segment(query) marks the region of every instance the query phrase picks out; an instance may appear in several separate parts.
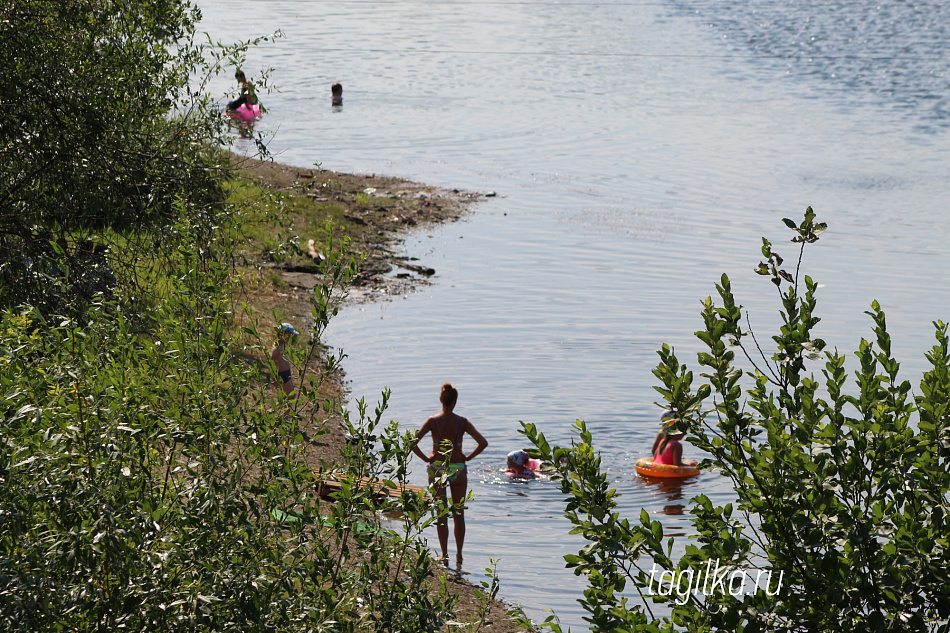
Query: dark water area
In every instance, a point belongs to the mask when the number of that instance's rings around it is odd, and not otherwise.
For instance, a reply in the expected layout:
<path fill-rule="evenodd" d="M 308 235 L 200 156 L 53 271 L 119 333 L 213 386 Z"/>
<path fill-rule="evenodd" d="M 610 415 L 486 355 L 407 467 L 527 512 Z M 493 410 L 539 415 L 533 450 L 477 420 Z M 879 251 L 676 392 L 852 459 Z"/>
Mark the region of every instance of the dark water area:
<path fill-rule="evenodd" d="M 648 452 L 657 429 L 656 351 L 665 342 L 694 370 L 700 304 L 725 272 L 763 342 L 779 322 L 774 287 L 752 273 L 765 235 L 788 261 L 796 257 L 781 218 L 797 219 L 810 204 L 830 229 L 805 253 L 804 270 L 819 282 L 819 336 L 846 354 L 872 333 L 866 311 L 874 298 L 883 306 L 905 378 L 916 384 L 926 367 L 924 353 L 933 343 L 932 320 L 950 319 L 947 289 L 950 173 L 947 124 L 950 6 L 934 2 L 755 2 L 555 2 L 200 0 L 206 30 L 223 42 L 283 31 L 274 44 L 250 49 L 245 71 L 272 67 L 280 92 L 261 96 L 268 110 L 261 124 L 278 161 L 305 167 L 318 162 L 332 170 L 396 175 L 431 184 L 500 194 L 476 206 L 464 220 L 408 237 L 404 251 L 437 271 L 432 283 L 409 295 L 349 307 L 331 325 L 328 344 L 343 348 L 351 396 L 375 402 L 384 386 L 393 390 L 388 416 L 412 430 L 438 409 L 439 385 L 450 380 L 460 391 L 458 410 L 480 428 L 491 444 L 471 465 L 465 570 L 473 580 L 495 559 L 504 595 L 541 620 L 551 608 L 576 630 L 585 629 L 577 599 L 584 585 L 562 562 L 583 543 L 568 534 L 561 494 L 551 481 L 511 481 L 502 475 L 505 453 L 524 444 L 518 421 L 537 423 L 552 442 L 569 443 L 575 419 L 587 420 L 627 517 L 637 517 L 642 507 L 662 521 L 681 549 L 691 532 L 687 501 L 698 493 L 724 504 L 734 495 L 726 482 L 709 472 L 680 486 L 656 485 L 635 475 L 634 461 Z M 344 106 L 331 107 L 328 88 L 336 80 L 344 85 Z M 224 77 L 212 88 L 223 95 L 232 83 Z M 414 483 L 425 483 L 422 463 L 412 473 Z"/>

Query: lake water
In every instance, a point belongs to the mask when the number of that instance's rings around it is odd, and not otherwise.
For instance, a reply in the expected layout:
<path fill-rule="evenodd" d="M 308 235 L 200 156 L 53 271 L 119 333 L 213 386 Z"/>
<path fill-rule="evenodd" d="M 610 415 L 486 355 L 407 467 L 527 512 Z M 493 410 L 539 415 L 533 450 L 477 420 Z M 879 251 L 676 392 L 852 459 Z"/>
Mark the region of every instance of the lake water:
<path fill-rule="evenodd" d="M 798 219 L 809 204 L 831 228 L 805 256 L 805 271 L 819 282 L 820 337 L 846 353 L 871 333 L 865 311 L 874 298 L 883 306 L 906 377 L 917 384 L 933 339 L 931 321 L 950 318 L 945 278 L 950 269 L 948 128 L 950 124 L 950 3 L 894 0 L 561 2 L 200 0 L 207 32 L 224 42 L 282 31 L 278 41 L 250 50 L 245 69 L 251 76 L 270 66 L 281 92 L 261 97 L 269 110 L 260 126 L 274 135 L 269 147 L 281 163 L 397 176 L 437 185 L 500 194 L 478 205 L 463 221 L 407 238 L 405 252 L 438 271 L 432 285 L 412 294 L 345 309 L 330 329 L 328 342 L 347 351 L 345 366 L 353 395 L 375 402 L 384 386 L 393 390 L 389 416 L 412 429 L 437 410 L 439 386 L 448 379 L 460 389 L 459 409 L 490 439 L 487 451 L 472 463 L 465 568 L 474 579 L 495 558 L 504 596 L 541 620 L 551 608 L 576 629 L 585 629 L 577 599 L 584 584 L 564 568 L 562 557 L 581 544 L 568 534 L 561 495 L 551 481 L 511 482 L 500 475 L 506 452 L 524 445 L 518 421 L 535 422 L 554 442 L 568 442 L 574 419 L 587 420 L 629 517 L 642 507 L 661 518 L 670 534 L 689 535 L 687 499 L 702 492 L 720 504 L 733 496 L 725 482 L 708 473 L 680 488 L 665 489 L 643 483 L 634 473 L 634 460 L 648 452 L 657 427 L 655 352 L 665 341 L 694 369 L 699 306 L 724 271 L 764 341 L 777 321 L 774 288 L 752 272 L 765 235 L 788 260 L 795 260 L 780 218 Z M 344 85 L 344 107 L 331 108 L 328 89 L 335 80 Z M 212 87 L 220 93 L 233 85 L 225 77 Z M 425 482 L 421 462 L 412 478 Z"/>

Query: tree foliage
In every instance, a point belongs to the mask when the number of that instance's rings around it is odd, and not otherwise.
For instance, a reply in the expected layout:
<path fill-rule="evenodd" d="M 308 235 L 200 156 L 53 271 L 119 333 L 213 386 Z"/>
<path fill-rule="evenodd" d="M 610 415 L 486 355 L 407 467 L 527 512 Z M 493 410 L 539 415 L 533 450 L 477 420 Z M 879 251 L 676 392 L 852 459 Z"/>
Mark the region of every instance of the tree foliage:
<path fill-rule="evenodd" d="M 567 501 L 567 516 L 590 543 L 578 555 L 567 557 L 568 565 L 590 580 L 583 601 L 594 631 L 682 629 L 693 631 L 950 631 L 950 557 L 948 536 L 950 433 L 950 344 L 946 322 L 934 322 L 936 343 L 926 355 L 930 365 L 915 394 L 910 383 L 901 379 L 882 310 L 875 301 L 868 312 L 873 336 L 858 346 L 851 390 L 845 358 L 815 336 L 817 283 L 800 270 L 805 246 L 816 241 L 825 228 L 809 207 L 801 223 L 785 219 L 799 253 L 792 274 L 772 244 L 764 239 L 757 273 L 768 277 L 779 293 L 781 324 L 767 352 L 747 327 L 726 275 L 717 287 L 720 303 L 705 299 L 702 312 L 704 328 L 696 333 L 707 349 L 696 357 L 704 382 L 694 389 L 694 376 L 667 345 L 660 349 L 656 388 L 693 444 L 712 456 L 701 464 L 707 471 L 730 478 L 737 500 L 716 508 L 704 494 L 690 500 L 696 534 L 678 562 L 673 560 L 673 538 L 664 541 L 663 526 L 645 512 L 633 523 L 616 513 L 616 494 L 601 471 L 590 432 L 578 421 L 579 438 L 572 447 L 551 447 L 533 425 L 524 426 L 542 458 L 552 460 Z M 629 605 L 623 593 L 629 586 L 643 597 L 642 604 Z M 650 605 L 665 603 L 666 614 L 656 617 Z M 771 584 L 749 583 L 767 573 Z M 713 582 L 698 583 L 714 569 Z M 751 369 L 741 370 L 738 351 Z M 560 630 L 554 618 L 547 626 Z"/>
<path fill-rule="evenodd" d="M 386 398 L 371 416 L 361 404 L 357 420 L 340 411 L 351 432 L 368 440 L 347 448 L 340 462 L 313 469 L 304 456 L 308 443 L 326 431 L 319 409 L 338 411 L 318 395 L 321 382 L 334 371 L 342 355 L 319 361 L 320 338 L 359 265 L 346 244 L 328 232 L 324 263 L 310 302 L 311 342 L 303 349 L 291 349 L 299 388 L 290 399 L 269 385 L 274 369 L 240 360 L 264 355 L 273 334 L 234 328 L 233 260 L 245 217 L 222 196 L 227 167 L 219 146 L 222 119 L 207 96 L 188 82 L 240 57 L 244 44 L 211 54 L 193 41 L 199 11 L 183 0 L 0 0 L 0 58 L 6 77 L 0 111 L 0 631 L 435 631 L 449 619 L 454 600 L 435 576 L 432 556 L 416 537 L 443 512 L 424 496 L 405 493 L 388 502 L 362 482 L 368 476 L 395 488 L 404 483 L 413 435 L 381 423 Z M 318 495 L 330 469 L 342 485 L 329 503 Z M 400 530 L 382 518 L 384 508 L 401 516 Z"/>
<path fill-rule="evenodd" d="M 204 47 L 194 41 L 199 11 L 185 0 L 0 0 L 0 65 L 5 71 L 0 104 L 0 303 L 9 306 L 27 300 L 35 306 L 47 300 L 57 281 L 79 287 L 90 257 L 80 253 L 83 239 L 93 239 L 85 250 L 93 251 L 97 245 L 112 246 L 113 269 L 125 280 L 132 279 L 140 258 L 175 247 L 174 235 L 165 230 L 184 216 L 213 225 L 220 208 L 223 155 L 215 148 L 222 139 L 222 121 L 208 97 L 189 83 L 214 70 Z"/>
<path fill-rule="evenodd" d="M 5 631 L 364 631 L 437 631 L 451 616 L 454 599 L 436 579 L 434 558 L 417 537 L 441 513 L 424 494 L 405 492 L 389 502 L 362 481 L 374 477 L 394 488 L 405 483 L 413 436 L 381 423 L 386 398 L 371 416 L 361 404 L 357 420 L 344 416 L 351 433 L 367 439 L 347 448 L 340 462 L 312 469 L 305 456 L 307 445 L 327 431 L 315 405 L 321 380 L 333 371 L 340 357 L 330 357 L 316 374 L 304 360 L 320 343 L 292 351 L 300 394 L 290 398 L 269 386 L 268 369 L 239 361 L 237 354 L 250 340 L 262 355 L 269 338 L 249 328 L 232 334 L 226 266 L 182 252 L 171 297 L 135 320 L 91 307 L 82 318 L 49 317 L 30 307 L 0 313 L 0 596 L 0 628 Z M 313 292 L 311 316 L 320 332 L 342 301 L 340 290 L 358 269 L 354 261 L 336 248 L 324 263 L 325 281 Z M 342 485 L 330 503 L 317 493 L 331 470 Z M 382 518 L 385 510 L 401 516 L 399 530 Z"/>

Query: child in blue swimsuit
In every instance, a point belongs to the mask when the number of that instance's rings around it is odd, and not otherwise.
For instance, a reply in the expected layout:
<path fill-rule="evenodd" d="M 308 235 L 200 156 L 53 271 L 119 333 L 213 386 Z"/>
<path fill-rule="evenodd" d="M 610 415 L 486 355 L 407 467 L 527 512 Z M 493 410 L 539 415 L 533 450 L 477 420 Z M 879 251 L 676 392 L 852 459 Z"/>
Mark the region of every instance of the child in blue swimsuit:
<path fill-rule="evenodd" d="M 286 344 L 290 341 L 291 337 L 297 334 L 295 328 L 289 323 L 282 323 L 277 328 L 277 337 L 270 358 L 276 367 L 279 384 L 284 393 L 288 395 L 294 391 L 295 386 L 292 377 L 292 371 L 290 363 L 287 359 L 285 353 Z"/>
<path fill-rule="evenodd" d="M 429 481 L 435 497 L 444 504 L 446 497 L 446 482 L 451 492 L 452 502 L 457 508 L 453 510 L 454 528 L 457 551 L 456 559 L 459 566 L 462 562 L 462 550 L 465 533 L 464 513 L 460 505 L 467 492 L 467 481 L 466 462 L 475 457 L 487 447 L 487 441 L 467 419 L 454 413 L 458 392 L 449 382 L 442 386 L 440 397 L 442 412 L 427 419 L 417 431 L 413 452 L 429 465 Z M 442 552 L 442 560 L 447 560 L 448 527 L 446 517 L 441 517 L 437 525 L 437 531 Z M 433 445 L 431 453 L 427 456 L 418 446 L 419 441 L 428 433 L 432 433 Z M 466 433 L 478 443 L 474 450 L 466 456 L 462 449 L 462 440 Z"/>

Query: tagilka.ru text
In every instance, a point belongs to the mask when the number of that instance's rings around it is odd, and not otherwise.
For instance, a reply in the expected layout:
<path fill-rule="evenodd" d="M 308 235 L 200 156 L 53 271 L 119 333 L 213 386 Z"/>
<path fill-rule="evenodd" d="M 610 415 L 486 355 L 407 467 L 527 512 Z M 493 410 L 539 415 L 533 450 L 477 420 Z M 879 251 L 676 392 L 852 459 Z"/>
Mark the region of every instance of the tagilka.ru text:
<path fill-rule="evenodd" d="M 655 562 L 650 572 L 649 591 L 654 595 L 672 596 L 676 594 L 678 604 L 685 604 L 694 591 L 707 595 L 728 593 L 735 597 L 748 593 L 753 593 L 761 589 L 771 596 L 777 595 L 781 590 L 785 572 L 781 570 L 772 592 L 772 570 L 746 570 L 727 565 L 722 567 L 720 560 L 709 559 L 704 567 L 697 570 L 689 568 L 678 571 L 660 569 Z"/>

